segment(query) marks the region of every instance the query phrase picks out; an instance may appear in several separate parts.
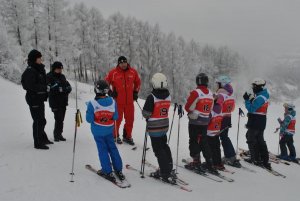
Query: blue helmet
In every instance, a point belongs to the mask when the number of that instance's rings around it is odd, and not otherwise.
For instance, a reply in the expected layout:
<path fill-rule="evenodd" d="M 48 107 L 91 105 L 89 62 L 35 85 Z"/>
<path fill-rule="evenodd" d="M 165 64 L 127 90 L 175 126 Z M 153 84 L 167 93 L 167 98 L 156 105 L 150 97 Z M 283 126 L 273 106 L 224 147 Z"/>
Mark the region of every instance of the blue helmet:
<path fill-rule="evenodd" d="M 231 83 L 231 78 L 225 75 L 223 75 L 219 76 L 216 80 L 216 82 L 221 84 L 221 86 L 225 86 L 227 84 Z"/>

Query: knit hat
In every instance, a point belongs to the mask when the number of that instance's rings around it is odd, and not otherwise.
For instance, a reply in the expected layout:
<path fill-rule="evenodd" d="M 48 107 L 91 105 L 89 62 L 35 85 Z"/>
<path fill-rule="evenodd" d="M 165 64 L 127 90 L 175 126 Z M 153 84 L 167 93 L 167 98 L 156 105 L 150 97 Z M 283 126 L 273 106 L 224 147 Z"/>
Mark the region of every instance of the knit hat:
<path fill-rule="evenodd" d="M 56 69 L 63 69 L 63 64 L 61 62 L 57 61 L 55 61 L 51 66 L 52 71 L 54 71 Z"/>
<path fill-rule="evenodd" d="M 37 59 L 42 57 L 41 51 L 40 53 L 38 50 L 33 49 L 33 51 L 32 49 L 28 55 L 28 62 L 27 60 L 28 64 L 30 64 L 35 63 Z"/>
<path fill-rule="evenodd" d="M 124 56 L 120 56 L 118 59 L 118 64 L 125 62 L 127 62 L 127 58 Z"/>

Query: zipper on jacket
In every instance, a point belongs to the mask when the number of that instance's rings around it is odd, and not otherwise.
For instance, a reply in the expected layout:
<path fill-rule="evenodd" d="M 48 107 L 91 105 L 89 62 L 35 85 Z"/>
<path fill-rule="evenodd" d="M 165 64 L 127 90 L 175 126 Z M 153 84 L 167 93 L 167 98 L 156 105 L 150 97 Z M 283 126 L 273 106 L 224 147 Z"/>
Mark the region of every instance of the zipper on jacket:
<path fill-rule="evenodd" d="M 125 72 L 126 74 L 125 70 L 123 73 L 125 85 L 125 89 L 126 99 L 125 103 L 126 101 L 126 106 L 127 104 L 127 90 L 126 79 Z"/>

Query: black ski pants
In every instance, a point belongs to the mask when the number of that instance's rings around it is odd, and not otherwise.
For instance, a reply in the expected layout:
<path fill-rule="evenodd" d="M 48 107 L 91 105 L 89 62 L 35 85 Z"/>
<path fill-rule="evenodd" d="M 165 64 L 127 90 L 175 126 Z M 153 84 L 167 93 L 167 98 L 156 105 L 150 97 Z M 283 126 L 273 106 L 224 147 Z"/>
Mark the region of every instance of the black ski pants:
<path fill-rule="evenodd" d="M 172 158 L 171 151 L 167 143 L 167 137 L 168 136 L 164 135 L 160 137 L 154 137 L 150 136 L 152 147 L 156 157 L 157 157 L 158 162 L 161 176 L 169 176 L 169 175 L 173 168 L 173 162 Z"/>
<path fill-rule="evenodd" d="M 54 128 L 53 135 L 54 133 L 54 138 L 56 138 L 62 135 L 63 131 L 64 119 L 65 119 L 66 107 L 62 108 L 53 108 L 52 111 L 54 114 L 55 123 Z"/>
<path fill-rule="evenodd" d="M 210 147 L 211 152 L 212 156 L 213 165 L 220 165 L 222 163 L 221 158 L 220 142 L 220 138 L 218 134 L 217 136 L 207 136 L 207 140 Z"/>
<path fill-rule="evenodd" d="M 212 164 L 212 160 L 211 151 L 209 145 L 207 141 L 207 125 L 199 125 L 189 124 L 189 128 L 188 126 L 189 132 L 189 144 L 190 156 L 194 158 L 200 156 L 200 155 L 201 150 L 208 166 L 211 166 Z"/>
<path fill-rule="evenodd" d="M 269 155 L 267 145 L 264 139 L 264 130 L 258 130 L 250 128 L 249 128 L 246 134 L 247 142 L 251 156 L 251 160 L 256 161 L 260 161 L 260 160 L 264 163 L 268 163 L 269 159 Z"/>
<path fill-rule="evenodd" d="M 45 107 L 43 102 L 42 104 L 33 106 L 29 106 L 31 115 L 33 120 L 33 126 L 32 124 L 33 132 L 34 146 L 44 145 L 47 140 L 48 142 L 48 138 L 44 130 L 46 124 L 45 113 Z"/>
<path fill-rule="evenodd" d="M 296 158 L 296 153 L 295 148 L 293 142 L 294 142 L 293 140 L 293 136 L 291 135 L 283 135 L 283 136 L 280 140 L 280 146 L 281 152 L 281 156 L 288 156 L 287 151 L 286 145 L 288 147 L 289 151 L 290 155 L 289 153 L 290 158 Z"/>

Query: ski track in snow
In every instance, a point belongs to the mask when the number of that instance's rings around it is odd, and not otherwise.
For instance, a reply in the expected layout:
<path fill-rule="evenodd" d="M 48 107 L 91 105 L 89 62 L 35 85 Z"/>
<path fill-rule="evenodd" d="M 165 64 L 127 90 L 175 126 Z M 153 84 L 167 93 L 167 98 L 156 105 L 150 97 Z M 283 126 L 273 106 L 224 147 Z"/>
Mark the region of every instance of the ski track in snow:
<path fill-rule="evenodd" d="M 19 201 L 23 200 L 38 201 L 62 201 L 103 200 L 115 201 L 119 200 L 144 201 L 162 200 L 166 201 L 189 200 L 231 201 L 238 200 L 248 201 L 257 200 L 299 200 L 299 195 L 300 167 L 296 165 L 272 164 L 274 169 L 286 175 L 285 179 L 271 175 L 264 170 L 250 166 L 243 162 L 244 166 L 254 169 L 258 173 L 253 173 L 228 167 L 228 169 L 235 171 L 235 175 L 221 173 L 236 180 L 232 183 L 224 182 L 218 183 L 199 176 L 181 168 L 177 169 L 181 178 L 188 182 L 193 191 L 189 193 L 173 188 L 168 185 L 162 184 L 148 177 L 143 179 L 135 172 L 124 169 L 125 174 L 132 187 L 125 189 L 120 189 L 85 169 L 85 164 L 90 164 L 96 168 L 100 168 L 96 146 L 88 125 L 85 121 L 85 102 L 94 97 L 92 85 L 79 84 L 78 88 L 80 96 L 78 103 L 84 122 L 78 130 L 76 149 L 74 183 L 69 182 L 72 158 L 75 108 L 74 91 L 72 93 L 66 115 L 64 131 L 64 136 L 68 138 L 66 142 L 60 142 L 50 145 L 50 150 L 37 150 L 33 148 L 32 129 L 32 121 L 28 107 L 25 101 L 25 91 L 20 86 L 0 78 L 0 89 L 2 93 L 0 99 L 1 105 L 0 128 L 1 132 L 0 149 L 0 201 Z M 129 164 L 139 170 L 141 160 L 145 123 L 142 119 L 138 106 L 136 104 L 135 119 L 133 137 L 138 147 L 134 152 L 129 145 L 118 145 L 124 164 Z M 269 110 L 267 128 L 265 132 L 265 137 L 269 150 L 277 154 L 278 134 L 273 133 L 278 124 L 276 119 L 283 116 L 282 104 L 271 104 Z M 188 146 L 187 116 L 183 116 L 181 123 L 179 160 L 189 157 Z M 47 121 L 46 132 L 49 138 L 53 140 L 52 132 L 54 123 L 53 115 L 46 102 L 46 117 Z M 170 142 L 173 155 L 174 164 L 176 159 L 177 117 L 174 122 L 172 138 Z M 245 137 L 246 130 L 244 126 L 247 118 L 241 118 L 239 142 L 240 147 L 247 148 Z M 237 120 L 237 109 L 233 115 L 233 126 L 230 130 L 230 138 L 236 146 Z M 147 153 L 147 160 L 153 164 L 158 165 L 151 148 Z M 299 154 L 300 137 L 296 132 L 295 141 L 295 146 Z M 171 108 L 170 118 L 174 112 Z M 138 101 L 143 105 L 143 100 Z M 299 123 L 296 130 L 299 131 Z M 150 171 L 151 167 L 145 169 Z M 147 144 L 150 146 L 150 139 Z M 245 113 L 247 111 L 242 107 Z"/>

